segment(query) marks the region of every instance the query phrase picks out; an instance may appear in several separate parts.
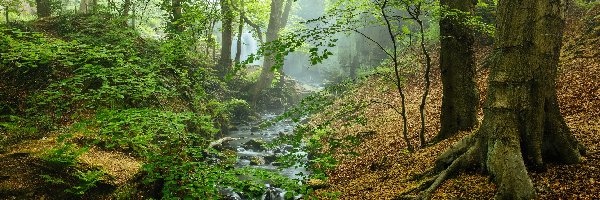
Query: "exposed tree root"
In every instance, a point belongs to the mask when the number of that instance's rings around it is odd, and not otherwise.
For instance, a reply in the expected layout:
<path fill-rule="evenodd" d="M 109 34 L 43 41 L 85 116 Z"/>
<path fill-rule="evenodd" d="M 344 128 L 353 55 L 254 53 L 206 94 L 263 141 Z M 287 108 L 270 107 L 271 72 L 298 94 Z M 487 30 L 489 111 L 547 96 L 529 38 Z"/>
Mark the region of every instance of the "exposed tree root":
<path fill-rule="evenodd" d="M 441 155 L 436 160 L 435 167 L 422 174 L 413 177 L 414 180 L 428 178 L 428 179 L 415 188 L 406 191 L 399 195 L 399 199 L 412 199 L 416 197 L 412 196 L 409 194 L 420 193 L 416 198 L 419 199 L 430 199 L 434 191 L 440 187 L 443 182 L 455 175 L 462 170 L 478 165 L 477 159 L 476 159 L 480 151 L 476 143 L 475 136 L 479 135 L 475 133 L 464 138 L 463 139 Z"/>
<path fill-rule="evenodd" d="M 444 181 L 458 173 L 460 170 L 465 169 L 476 164 L 475 159 L 474 159 L 478 154 L 478 150 L 477 146 L 471 146 L 466 152 L 459 156 L 445 169 L 438 174 L 428 188 L 421 193 L 418 198 L 421 199 L 430 199 L 432 194 Z"/>

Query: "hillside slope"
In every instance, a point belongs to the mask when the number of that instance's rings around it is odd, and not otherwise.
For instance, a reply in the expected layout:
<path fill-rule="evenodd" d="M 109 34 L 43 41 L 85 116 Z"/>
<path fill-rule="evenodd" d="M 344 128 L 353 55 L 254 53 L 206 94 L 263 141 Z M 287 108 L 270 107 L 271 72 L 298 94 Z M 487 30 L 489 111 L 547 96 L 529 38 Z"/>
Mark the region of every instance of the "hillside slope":
<path fill-rule="evenodd" d="M 329 187 L 317 191 L 322 195 L 339 192 L 339 199 L 394 199 L 400 194 L 417 186 L 419 182 L 409 179 L 432 167 L 435 157 L 468 133 L 462 133 L 455 137 L 426 148 L 420 149 L 410 154 L 405 151 L 406 145 L 401 135 L 402 129 L 401 117 L 390 106 L 400 107 L 400 98 L 391 84 L 376 77 L 372 77 L 340 102 L 358 100 L 369 102 L 386 102 L 390 104 L 374 103 L 367 107 L 365 112 L 368 123 L 364 126 L 344 127 L 342 120 L 334 125 L 335 137 L 342 138 L 348 135 L 356 136 L 362 132 L 375 132 L 369 137 L 364 139 L 363 143 L 354 150 L 361 155 L 354 157 L 340 154 L 335 157 L 341 161 L 336 169 L 330 172 Z M 600 192 L 600 102 L 600 51 L 597 45 L 600 39 L 600 5 L 584 13 L 586 17 L 574 17 L 578 14 L 572 14 L 566 31 L 559 76 L 557 83 L 561 111 L 576 137 L 588 148 L 588 155 L 584 157 L 584 162 L 576 165 L 549 165 L 546 173 L 531 173 L 539 199 L 598 199 Z M 495 192 L 495 187 L 486 176 L 475 172 L 467 172 L 445 182 L 434 194 L 434 199 L 450 199 L 454 198 L 475 199 L 491 199 Z M 409 129 L 412 145 L 418 144 L 419 117 L 418 109 L 423 82 L 420 73 L 409 78 L 406 88 Z M 439 119 L 442 93 L 439 68 L 433 69 L 432 86 L 426 109 L 427 123 L 426 138 L 431 139 L 440 129 Z M 490 52 L 488 47 L 477 49 L 478 73 L 478 83 L 481 93 L 481 103 L 485 100 L 487 69 L 481 66 L 484 59 Z M 480 110 L 480 121 L 483 114 Z"/>

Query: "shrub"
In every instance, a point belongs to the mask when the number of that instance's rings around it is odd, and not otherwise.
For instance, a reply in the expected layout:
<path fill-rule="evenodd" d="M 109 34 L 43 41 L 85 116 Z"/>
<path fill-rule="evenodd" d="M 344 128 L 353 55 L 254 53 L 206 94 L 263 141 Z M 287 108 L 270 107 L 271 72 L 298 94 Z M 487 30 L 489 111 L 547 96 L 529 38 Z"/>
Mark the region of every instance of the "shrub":
<path fill-rule="evenodd" d="M 71 167 L 77 165 L 77 158 L 89 150 L 89 147 L 80 148 L 75 145 L 71 143 L 61 143 L 61 144 L 48 150 L 41 155 L 41 159 L 47 162 L 52 168 L 57 169 L 63 169 L 67 167 Z"/>

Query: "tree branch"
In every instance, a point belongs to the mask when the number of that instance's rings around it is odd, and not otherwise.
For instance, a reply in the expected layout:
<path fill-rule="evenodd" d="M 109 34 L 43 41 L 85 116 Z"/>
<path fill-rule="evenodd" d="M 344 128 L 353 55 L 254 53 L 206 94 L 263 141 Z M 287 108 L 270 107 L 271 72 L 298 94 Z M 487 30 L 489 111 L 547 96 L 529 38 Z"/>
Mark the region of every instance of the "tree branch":
<path fill-rule="evenodd" d="M 388 56 L 393 57 L 392 54 L 387 51 L 381 44 L 365 34 L 356 29 L 350 29 L 353 31 L 361 35 L 372 42 L 376 44 L 381 50 L 385 52 Z"/>

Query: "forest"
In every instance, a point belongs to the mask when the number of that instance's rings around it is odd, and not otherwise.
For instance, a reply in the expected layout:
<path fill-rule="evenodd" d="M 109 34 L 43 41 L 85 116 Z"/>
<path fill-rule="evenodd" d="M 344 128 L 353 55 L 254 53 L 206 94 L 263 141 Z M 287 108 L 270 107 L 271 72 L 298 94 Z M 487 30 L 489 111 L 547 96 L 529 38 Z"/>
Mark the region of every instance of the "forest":
<path fill-rule="evenodd" d="M 227 200 L 408 199 L 600 199 L 600 0 L 163 0 L 0 0 L 0 190 L 0 199 L 221 199 Z"/>

